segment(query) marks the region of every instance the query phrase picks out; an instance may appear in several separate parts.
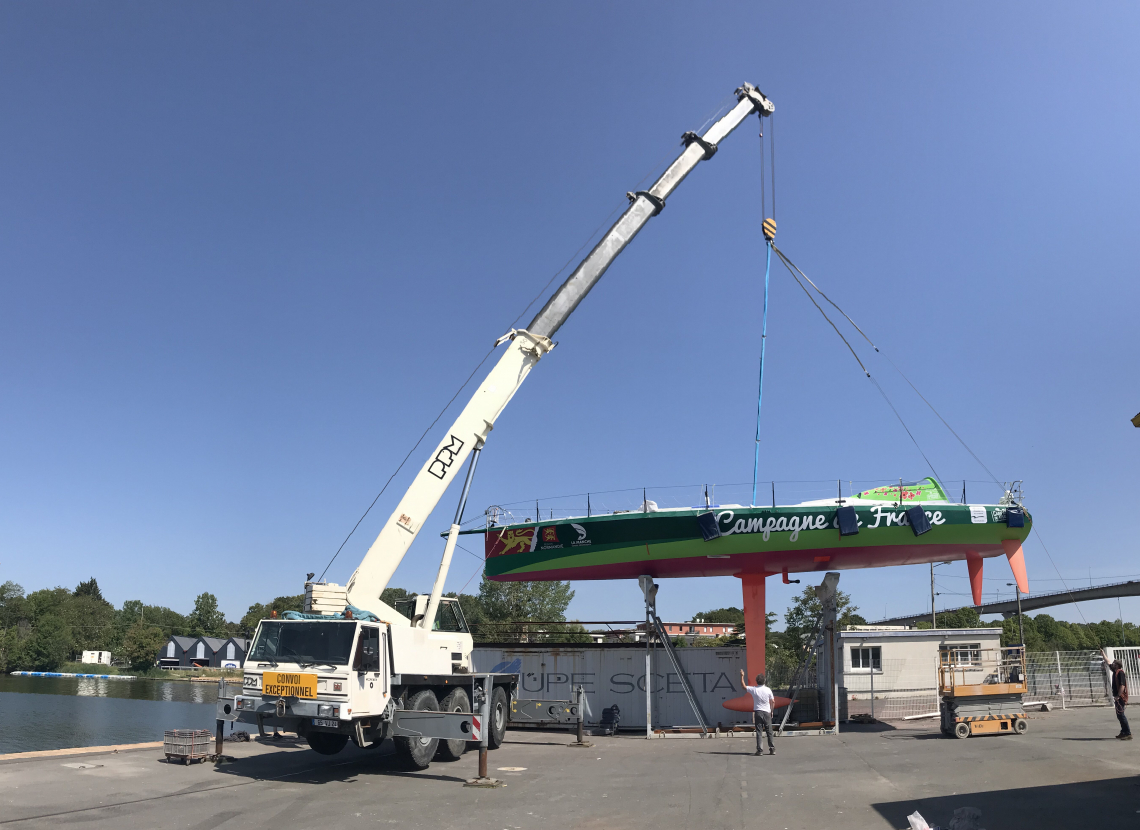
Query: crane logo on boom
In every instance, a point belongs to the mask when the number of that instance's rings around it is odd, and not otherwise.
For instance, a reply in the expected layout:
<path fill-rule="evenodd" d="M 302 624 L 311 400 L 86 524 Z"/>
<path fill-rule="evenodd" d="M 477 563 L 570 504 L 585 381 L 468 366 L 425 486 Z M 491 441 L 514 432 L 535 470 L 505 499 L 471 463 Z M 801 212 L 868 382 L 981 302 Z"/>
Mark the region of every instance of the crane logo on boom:
<path fill-rule="evenodd" d="M 449 442 L 439 449 L 435 457 L 428 467 L 428 472 L 439 479 L 443 479 L 454 462 L 456 457 L 463 447 L 465 443 L 452 434 L 449 438 Z"/>

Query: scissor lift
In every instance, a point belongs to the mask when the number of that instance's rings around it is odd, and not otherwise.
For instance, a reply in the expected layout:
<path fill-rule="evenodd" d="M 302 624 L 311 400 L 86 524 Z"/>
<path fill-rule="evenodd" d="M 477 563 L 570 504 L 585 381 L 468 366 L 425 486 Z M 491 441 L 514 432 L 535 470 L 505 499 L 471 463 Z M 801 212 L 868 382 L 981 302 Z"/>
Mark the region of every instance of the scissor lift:
<path fill-rule="evenodd" d="M 965 738 L 980 734 L 1025 734 L 1029 724 L 1024 711 L 1023 697 L 1027 689 L 1026 680 L 1025 651 L 1022 646 L 983 650 L 949 646 L 939 651 L 939 680 L 941 731 L 947 737 Z"/>

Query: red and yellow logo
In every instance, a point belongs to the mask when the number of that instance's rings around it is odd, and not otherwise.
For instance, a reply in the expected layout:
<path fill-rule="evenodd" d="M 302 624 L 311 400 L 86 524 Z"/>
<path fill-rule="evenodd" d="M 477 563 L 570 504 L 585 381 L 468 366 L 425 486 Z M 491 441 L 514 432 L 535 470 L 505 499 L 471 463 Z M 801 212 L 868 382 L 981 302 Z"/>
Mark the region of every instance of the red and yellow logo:
<path fill-rule="evenodd" d="M 543 543 L 558 543 L 557 532 L 557 528 L 552 526 L 542 528 L 543 531 L 542 538 Z"/>
<path fill-rule="evenodd" d="M 487 559 L 503 555 L 525 552 L 530 551 L 536 528 L 524 528 L 504 529 L 497 531 L 488 531 L 485 536 L 485 555 Z"/>

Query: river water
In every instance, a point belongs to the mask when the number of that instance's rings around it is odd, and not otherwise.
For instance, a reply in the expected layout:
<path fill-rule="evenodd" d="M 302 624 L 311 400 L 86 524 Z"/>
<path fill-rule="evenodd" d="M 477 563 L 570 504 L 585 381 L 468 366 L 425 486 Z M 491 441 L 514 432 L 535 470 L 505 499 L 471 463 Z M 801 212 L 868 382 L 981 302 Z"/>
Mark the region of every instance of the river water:
<path fill-rule="evenodd" d="M 161 741 L 166 729 L 201 728 L 214 732 L 217 690 L 216 682 L 202 683 L 158 679 L 108 680 L 80 678 L 49 678 L 0 675 L 0 754 L 38 750 Z"/>

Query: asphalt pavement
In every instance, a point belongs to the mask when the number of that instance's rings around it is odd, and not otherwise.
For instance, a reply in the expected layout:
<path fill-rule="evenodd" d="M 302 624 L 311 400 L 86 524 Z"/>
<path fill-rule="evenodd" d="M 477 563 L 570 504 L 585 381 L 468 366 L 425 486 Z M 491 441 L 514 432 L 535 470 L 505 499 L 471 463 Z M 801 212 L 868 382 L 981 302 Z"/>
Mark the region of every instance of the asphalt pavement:
<path fill-rule="evenodd" d="M 661 828 L 816 830 L 823 828 L 906 828 L 906 816 L 918 809 L 931 824 L 947 826 L 956 807 L 970 806 L 982 810 L 981 827 L 991 830 L 1140 826 L 1140 741 L 1114 741 L 1118 723 L 1109 707 L 1034 714 L 1028 734 L 946 739 L 932 723 L 853 726 L 838 736 L 778 738 L 776 756 L 756 757 L 751 736 L 713 739 L 685 736 L 646 740 L 643 736 L 591 737 L 594 748 L 572 748 L 570 733 L 512 731 L 503 747 L 490 753 L 490 770 L 507 785 L 493 790 L 464 788 L 463 781 L 476 775 L 476 754 L 420 772 L 402 771 L 387 746 L 367 751 L 350 746 L 337 756 L 319 756 L 294 739 L 225 744 L 232 763 L 168 764 L 158 747 L 0 760 L 0 827 L 39 828 L 78 825 L 94 830 L 168 828 L 265 830 L 382 827 L 526 830 Z"/>

